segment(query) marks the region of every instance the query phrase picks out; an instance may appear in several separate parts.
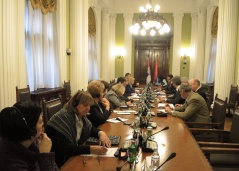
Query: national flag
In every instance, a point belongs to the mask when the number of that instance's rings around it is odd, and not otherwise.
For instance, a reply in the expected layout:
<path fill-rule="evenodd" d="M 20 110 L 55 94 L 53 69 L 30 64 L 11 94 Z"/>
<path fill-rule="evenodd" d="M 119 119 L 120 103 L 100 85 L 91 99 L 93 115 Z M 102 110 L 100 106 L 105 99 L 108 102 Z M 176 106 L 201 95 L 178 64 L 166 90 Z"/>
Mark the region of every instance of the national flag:
<path fill-rule="evenodd" d="M 151 82 L 151 78 L 150 65 L 150 57 L 148 55 L 148 67 L 147 71 L 148 75 L 146 80 L 146 84 L 150 83 Z"/>
<path fill-rule="evenodd" d="M 154 74 L 153 81 L 156 83 L 158 83 L 158 58 L 156 57 L 155 63 Z"/>

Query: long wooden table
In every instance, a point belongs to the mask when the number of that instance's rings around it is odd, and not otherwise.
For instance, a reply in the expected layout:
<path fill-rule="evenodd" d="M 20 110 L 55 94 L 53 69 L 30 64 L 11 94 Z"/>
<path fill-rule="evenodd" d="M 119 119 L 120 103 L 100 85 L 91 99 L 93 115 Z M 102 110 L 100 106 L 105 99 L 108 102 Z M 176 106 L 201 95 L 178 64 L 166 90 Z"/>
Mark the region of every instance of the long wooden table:
<path fill-rule="evenodd" d="M 169 126 L 168 130 L 161 132 L 155 135 L 155 140 L 158 142 L 160 158 L 160 163 L 164 162 L 167 158 L 172 152 L 176 152 L 176 157 L 164 165 L 163 164 L 162 171 L 209 171 L 213 170 L 211 166 L 198 145 L 188 128 L 183 121 L 179 118 L 169 115 L 166 117 L 152 117 L 152 120 L 158 124 L 157 128 L 153 130 L 153 133 L 158 131 L 164 128 L 165 126 Z M 96 157 L 88 157 L 76 156 L 71 158 L 62 166 L 61 171 L 74 171 L 78 170 L 83 171 L 115 171 L 117 166 L 123 164 L 125 161 L 120 160 L 117 158 L 100 157 L 100 160 Z M 132 129 L 128 126 L 122 124 L 124 123 L 111 123 L 107 122 L 99 127 L 103 130 L 109 135 L 121 135 L 121 141 L 119 146 L 120 148 L 125 139 L 128 139 L 132 138 Z M 144 159 L 152 154 L 152 153 L 141 152 L 141 149 L 139 152 L 139 162 L 136 166 L 136 171 L 140 171 L 144 163 Z M 133 122 L 135 117 L 133 113 L 129 115 L 120 115 L 120 118 L 121 117 L 130 119 L 126 122 Z M 129 165 L 125 165 L 121 170 L 129 170 Z M 114 113 L 109 117 L 113 118 L 119 116 Z M 86 162 L 83 165 L 83 159 Z"/>

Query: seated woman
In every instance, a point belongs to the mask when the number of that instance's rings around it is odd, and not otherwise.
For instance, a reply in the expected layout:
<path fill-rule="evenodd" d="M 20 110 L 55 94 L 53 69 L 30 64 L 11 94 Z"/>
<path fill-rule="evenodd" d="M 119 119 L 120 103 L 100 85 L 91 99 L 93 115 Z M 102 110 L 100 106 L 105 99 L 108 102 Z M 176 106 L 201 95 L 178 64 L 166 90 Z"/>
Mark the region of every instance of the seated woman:
<path fill-rule="evenodd" d="M 12 107 L 7 107 L 2 110 L 0 114 L 0 164 L 0 170 L 23 170 L 40 171 L 38 170 L 46 171 L 44 170 L 50 171 L 59 170 L 55 162 L 54 153 L 50 152 L 52 144 L 51 140 L 46 134 L 42 132 L 43 125 L 43 121 L 40 106 L 33 102 L 23 102 L 21 103 L 17 103 Z"/>
<path fill-rule="evenodd" d="M 102 124 L 106 122 L 111 113 L 110 109 L 110 105 L 109 101 L 105 98 L 104 97 L 104 92 L 105 88 L 104 84 L 100 81 L 95 80 L 93 81 L 92 81 L 88 84 L 87 91 L 90 93 L 94 100 L 94 104 L 91 106 L 90 111 L 90 115 L 87 115 L 87 117 L 91 122 L 93 126 L 97 127 Z"/>
<path fill-rule="evenodd" d="M 46 132 L 52 140 L 52 150 L 56 155 L 56 162 L 59 167 L 63 165 L 66 160 L 73 156 L 81 154 L 88 154 L 92 153 L 100 155 L 107 153 L 107 147 L 111 147 L 111 143 L 105 132 L 101 131 L 93 126 L 86 116 L 89 113 L 90 107 L 94 102 L 93 98 L 88 92 L 84 91 L 79 91 L 65 104 L 64 108 L 51 117 L 47 124 L 46 128 Z M 82 145 L 90 136 L 95 137 L 99 137 L 99 145 Z"/>
<path fill-rule="evenodd" d="M 106 99 L 108 99 L 112 108 L 113 109 L 114 109 L 121 106 L 127 105 L 131 105 L 132 103 L 129 101 L 127 102 L 121 99 L 121 98 L 123 95 L 125 91 L 125 87 L 121 84 L 117 84 L 113 86 L 109 92 L 105 95 Z"/>
<path fill-rule="evenodd" d="M 128 85 L 126 85 L 125 90 L 125 95 L 126 97 L 131 96 L 135 94 L 135 89 L 133 87 L 135 80 L 135 78 L 131 77 L 129 77 L 128 81 Z"/>

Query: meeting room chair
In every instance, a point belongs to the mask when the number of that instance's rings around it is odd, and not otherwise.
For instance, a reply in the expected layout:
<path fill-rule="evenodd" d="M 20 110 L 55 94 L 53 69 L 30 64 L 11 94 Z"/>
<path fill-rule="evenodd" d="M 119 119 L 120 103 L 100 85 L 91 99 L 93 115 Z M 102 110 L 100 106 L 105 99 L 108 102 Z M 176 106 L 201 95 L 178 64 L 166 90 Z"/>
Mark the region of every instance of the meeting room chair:
<path fill-rule="evenodd" d="M 63 87 L 65 88 L 66 92 L 66 97 L 65 95 L 66 99 L 66 102 L 68 102 L 71 97 L 71 90 L 70 81 L 66 82 L 65 80 L 64 82 L 64 86 Z"/>
<path fill-rule="evenodd" d="M 43 111 L 43 115 L 44 125 L 46 128 L 47 123 L 52 116 L 63 108 L 63 106 L 62 102 L 60 98 L 55 98 L 57 99 L 53 99 L 49 101 L 47 101 L 43 100 L 42 105 Z"/>
<path fill-rule="evenodd" d="M 211 122 L 209 123 L 188 122 L 186 123 L 190 126 L 195 127 L 201 127 L 215 129 L 222 129 L 223 131 L 224 127 L 226 114 L 227 101 L 227 97 L 225 100 L 218 98 L 218 94 L 217 93 L 214 102 L 214 103 L 211 114 Z M 197 132 L 197 128 L 191 128 L 189 129 L 193 132 L 192 133 L 196 139 L 196 140 L 201 141 L 218 141 L 222 138 L 220 136 L 213 134 L 199 134 L 201 133 Z"/>
<path fill-rule="evenodd" d="M 206 92 L 206 94 L 207 104 L 209 112 L 211 112 L 212 109 L 211 106 L 213 102 L 213 92 Z"/>
<path fill-rule="evenodd" d="M 223 137 L 223 141 L 221 142 L 198 142 L 202 150 L 209 160 L 213 167 L 225 167 L 230 168 L 229 170 L 231 171 L 233 167 L 239 170 L 239 133 L 239 108 L 236 108 L 232 120 L 231 130 L 230 131 L 226 131 L 218 129 L 201 129 L 201 132 L 208 133 L 212 133 L 219 134 Z"/>
<path fill-rule="evenodd" d="M 17 85 L 16 87 L 16 102 L 20 102 L 31 101 L 30 90 L 30 89 L 28 84 L 26 88 L 22 88 L 20 90 Z"/>
<path fill-rule="evenodd" d="M 228 116 L 230 117 L 232 116 L 231 112 L 231 108 L 232 109 L 234 113 L 236 104 L 238 89 L 238 85 L 236 86 L 231 85 L 229 97 L 228 104 L 227 103 Z"/>

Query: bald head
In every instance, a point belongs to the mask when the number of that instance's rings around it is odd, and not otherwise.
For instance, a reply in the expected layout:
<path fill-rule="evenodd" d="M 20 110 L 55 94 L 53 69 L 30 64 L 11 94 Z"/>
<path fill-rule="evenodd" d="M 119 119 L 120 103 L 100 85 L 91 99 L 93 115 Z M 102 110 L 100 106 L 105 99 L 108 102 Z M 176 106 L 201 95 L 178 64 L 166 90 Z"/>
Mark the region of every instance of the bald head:
<path fill-rule="evenodd" d="M 191 86 L 192 91 L 196 92 L 195 91 L 200 87 L 200 81 L 198 79 L 194 78 L 189 81 L 189 85 Z"/>

